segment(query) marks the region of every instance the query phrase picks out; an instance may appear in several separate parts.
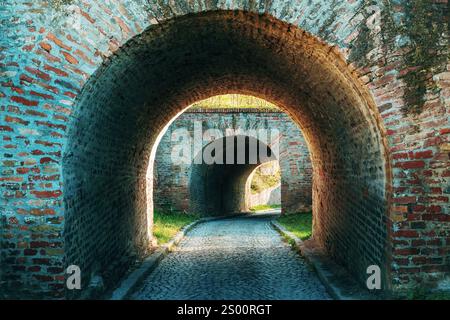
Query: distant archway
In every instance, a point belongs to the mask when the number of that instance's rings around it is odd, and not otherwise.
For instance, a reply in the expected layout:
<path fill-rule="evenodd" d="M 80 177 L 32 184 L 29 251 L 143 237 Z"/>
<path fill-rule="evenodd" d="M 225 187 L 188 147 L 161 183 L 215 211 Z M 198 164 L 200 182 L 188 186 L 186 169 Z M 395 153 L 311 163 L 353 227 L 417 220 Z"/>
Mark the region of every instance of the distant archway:
<path fill-rule="evenodd" d="M 204 100 L 192 106 L 176 118 L 168 127 L 158 145 L 154 162 L 153 171 L 149 176 L 154 178 L 153 187 L 153 200 L 154 210 L 162 213 L 177 212 L 196 213 L 192 207 L 190 191 L 190 184 L 193 159 L 200 149 L 211 141 L 211 132 L 214 132 L 213 137 L 218 138 L 237 134 L 257 137 L 259 133 L 264 141 L 270 138 L 270 147 L 275 146 L 279 157 L 278 161 L 280 170 L 281 188 L 274 195 L 282 196 L 282 213 L 292 213 L 310 211 L 312 202 L 312 168 L 307 144 L 297 124 L 285 113 L 275 106 L 262 99 L 243 95 L 225 95 Z M 272 185 L 273 179 L 265 175 L 257 174 L 258 182 L 255 186 L 255 190 Z M 246 197 L 256 205 L 265 199 L 266 195 L 257 196 L 253 191 Z M 249 203 L 248 207 L 254 206 Z"/>
<path fill-rule="evenodd" d="M 235 213 L 248 212 L 250 208 L 247 206 L 246 197 L 246 190 L 249 176 L 259 165 L 276 159 L 276 157 L 267 145 L 253 137 L 245 136 L 229 136 L 214 141 L 205 146 L 195 159 L 192 168 L 190 187 L 191 201 L 193 205 L 193 210 L 203 215 L 225 215 Z M 226 160 L 228 154 L 232 153 L 234 160 L 228 163 L 222 160 L 222 164 L 194 164 L 200 163 L 199 159 L 210 147 L 221 152 L 218 156 Z M 239 142 L 243 144 L 245 158 L 244 161 L 238 161 L 237 150 Z M 264 156 L 260 156 L 259 151 L 263 149 Z M 249 157 L 254 157 L 252 162 Z M 250 153 L 258 153 L 253 155 Z"/>

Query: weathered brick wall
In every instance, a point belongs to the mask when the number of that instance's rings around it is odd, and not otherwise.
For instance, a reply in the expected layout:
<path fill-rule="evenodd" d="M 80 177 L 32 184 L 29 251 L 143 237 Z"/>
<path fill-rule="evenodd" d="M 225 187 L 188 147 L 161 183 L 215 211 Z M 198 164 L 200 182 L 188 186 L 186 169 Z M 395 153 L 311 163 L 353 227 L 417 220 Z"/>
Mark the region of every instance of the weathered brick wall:
<path fill-rule="evenodd" d="M 284 113 L 271 110 L 257 110 L 216 109 L 197 110 L 193 109 L 181 114 L 168 128 L 157 149 L 154 167 L 155 172 L 154 191 L 154 209 L 163 212 L 177 211 L 194 212 L 205 214 L 218 214 L 227 212 L 215 212 L 218 205 L 213 204 L 213 195 L 219 195 L 218 202 L 223 202 L 222 196 L 224 192 L 216 189 L 220 186 L 223 180 L 235 175 L 237 171 L 245 175 L 235 181 L 241 181 L 241 187 L 245 187 L 249 173 L 240 165 L 232 167 L 234 174 L 229 171 L 229 166 L 220 166 L 224 171 L 217 170 L 217 176 L 210 174 L 206 177 L 199 178 L 195 176 L 196 183 L 192 184 L 193 174 L 199 174 L 200 167 L 193 164 L 180 164 L 173 161 L 171 152 L 181 143 L 190 143 L 178 137 L 175 133 L 185 129 L 188 136 L 192 138 L 196 137 L 194 124 L 201 125 L 202 134 L 208 130 L 218 130 L 224 135 L 231 131 L 251 134 L 253 130 L 266 130 L 271 143 L 276 143 L 281 172 L 281 197 L 283 213 L 292 213 L 309 210 L 311 206 L 312 188 L 312 168 L 306 143 L 297 125 Z M 209 197 L 202 198 L 201 203 L 194 203 L 192 189 L 208 191 Z M 242 192 L 232 193 L 232 198 L 239 198 L 242 204 L 241 211 L 250 210 L 245 204 L 245 196 L 247 189 Z M 196 157 L 194 143 L 192 139 L 190 148 L 192 160 Z M 207 212 L 205 201 L 210 202 L 212 212 Z M 209 141 L 205 139 L 200 139 L 203 146 L 207 145 Z M 249 166 L 248 170 L 254 170 L 258 165 Z M 270 137 L 271 129 L 277 135 Z M 234 191 L 243 191 L 237 186 Z"/>
<path fill-rule="evenodd" d="M 373 16 L 367 1 L 197 1 L 148 2 L 141 0 L 111 1 L 33 1 L 5 0 L 0 9 L 1 28 L 0 45 L 0 100 L 1 168 L 0 185 L 3 232 L 1 244 L 2 293 L 13 292 L 61 297 L 64 293 L 64 267 L 73 263 L 82 266 L 84 288 L 96 272 L 113 280 L 133 257 L 144 254 L 149 242 L 148 230 L 151 224 L 151 179 L 146 178 L 148 159 L 159 131 L 181 110 L 199 99 L 230 92 L 256 95 L 279 105 L 299 124 L 310 149 L 313 168 L 313 186 L 314 236 L 336 260 L 342 263 L 363 282 L 367 265 L 378 264 L 382 267 L 385 287 L 397 290 L 440 281 L 448 274 L 450 261 L 449 184 L 449 127 L 448 0 L 378 1 L 383 13 L 380 29 L 370 27 Z M 119 257 L 126 257 L 119 268 L 113 268 Z"/>

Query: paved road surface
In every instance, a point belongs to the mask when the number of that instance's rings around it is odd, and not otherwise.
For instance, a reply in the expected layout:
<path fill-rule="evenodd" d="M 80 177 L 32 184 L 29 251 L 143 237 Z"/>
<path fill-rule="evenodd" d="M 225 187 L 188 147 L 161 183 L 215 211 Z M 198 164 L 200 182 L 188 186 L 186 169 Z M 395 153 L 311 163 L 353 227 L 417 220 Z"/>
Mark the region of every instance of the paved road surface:
<path fill-rule="evenodd" d="M 281 299 L 297 300 L 302 299 L 331 299 L 324 287 L 304 260 L 287 245 L 269 223 L 273 216 L 267 214 L 212 221 L 200 224 L 190 231 L 175 250 L 167 256 L 145 280 L 132 296 L 132 299 L 152 299 L 159 300 L 210 299 L 223 300 L 234 299 L 238 300 L 245 299 L 253 300 L 264 299 L 272 300 Z"/>

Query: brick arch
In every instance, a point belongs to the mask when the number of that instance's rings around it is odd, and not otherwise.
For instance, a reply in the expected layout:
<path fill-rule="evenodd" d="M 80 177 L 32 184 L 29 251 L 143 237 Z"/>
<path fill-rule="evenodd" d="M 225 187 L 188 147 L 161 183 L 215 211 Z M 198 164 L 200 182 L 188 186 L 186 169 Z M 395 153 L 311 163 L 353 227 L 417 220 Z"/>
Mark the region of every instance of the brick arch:
<path fill-rule="evenodd" d="M 191 164 L 185 163 L 174 163 L 171 156 L 174 151 L 186 152 L 190 149 L 192 159 L 198 147 L 207 143 L 207 139 L 196 137 L 196 129 L 201 132 L 200 125 L 203 131 L 211 129 L 218 130 L 224 134 L 238 131 L 253 134 L 259 129 L 268 131 L 274 129 L 278 130 L 273 135 L 278 135 L 274 140 L 278 145 L 279 160 L 281 173 L 281 197 L 283 213 L 293 213 L 311 210 L 312 188 L 312 168 L 307 145 L 300 130 L 287 114 L 278 109 L 194 109 L 190 108 L 175 119 L 168 127 L 158 145 L 155 158 L 154 172 L 148 175 L 154 178 L 154 193 L 153 197 L 154 209 L 160 212 L 196 212 L 192 207 L 190 199 L 189 184 L 192 168 Z M 189 148 L 180 150 L 181 145 Z"/>
<path fill-rule="evenodd" d="M 386 272 L 388 264 L 386 211 L 389 200 L 390 173 L 383 128 L 377 110 L 369 92 L 358 79 L 339 52 L 300 29 L 269 16 L 235 11 L 217 11 L 179 17 L 151 27 L 127 43 L 89 79 L 78 99 L 68 135 L 63 164 L 65 215 L 65 235 L 66 263 L 81 265 L 87 280 L 90 273 L 108 274 L 108 268 L 125 269 L 130 256 L 144 255 L 149 245 L 147 218 L 146 177 L 149 156 L 158 135 L 168 121 L 193 102 L 219 94 L 236 93 L 256 95 L 278 105 L 300 125 L 310 148 L 314 175 L 313 206 L 315 217 L 315 237 L 337 261 L 345 265 L 362 281 L 368 265 L 379 264 Z"/>
<path fill-rule="evenodd" d="M 62 154 L 67 144 L 67 127 L 74 118 L 73 114 L 82 91 L 94 90 L 86 81 L 92 83 L 107 67 L 94 74 L 102 64 L 113 65 L 109 62 L 118 58 L 114 55 L 126 52 L 126 43 L 151 26 L 179 17 L 189 14 L 222 10 L 240 10 L 266 15 L 290 24 L 292 29 L 299 28 L 335 47 L 310 45 L 315 53 L 330 57 L 352 84 L 357 76 L 370 91 L 355 85 L 367 102 L 374 96 L 377 108 L 373 106 L 362 111 L 374 114 L 375 121 L 383 122 L 388 136 L 385 143 L 392 154 L 386 167 L 386 179 L 389 210 L 386 220 L 388 227 L 387 257 L 392 256 L 387 272 L 387 285 L 399 289 L 413 288 L 418 284 L 439 282 L 449 273 L 449 193 L 448 141 L 449 137 L 448 100 L 449 94 L 448 73 L 437 70 L 430 71 L 438 90 L 425 97 L 423 112 L 417 115 L 402 111 L 409 106 L 403 90 L 410 89 L 401 76 L 416 71 L 400 61 L 406 50 L 397 42 L 386 52 L 380 35 L 390 33 L 391 20 L 383 21 L 380 32 L 367 34 L 365 12 L 367 1 L 265 1 L 171 1 L 168 5 L 159 0 L 148 5 L 146 1 L 132 0 L 89 1 L 74 0 L 68 5 L 52 7 L 58 1 L 32 1 L 21 4 L 7 0 L 2 7 L 2 36 L 0 40 L 0 103 L 0 132 L 2 139 L 0 190 L 2 196 L 0 225 L 3 238 L 1 249 L 1 282 L 6 291 L 61 297 L 64 291 L 64 240 L 61 236 L 65 225 L 65 212 L 75 203 L 65 202 L 66 182 L 62 177 Z M 283 102 L 285 106 L 296 106 L 296 99 L 283 96 L 283 88 L 276 88 L 273 79 L 247 79 L 248 83 L 259 82 L 272 90 L 253 92 L 251 86 L 229 86 L 227 91 L 246 92 Z M 406 12 L 407 0 L 401 0 L 393 8 L 383 8 L 397 23 Z M 357 70 L 343 63 L 350 50 L 363 62 Z M 205 96 L 219 93 L 219 88 L 204 89 Z M 368 55 L 364 50 L 368 41 L 376 46 Z M 281 49 L 291 39 L 290 35 L 277 43 Z M 301 119 L 290 108 L 286 108 L 294 118 Z M 322 170 L 317 177 L 326 177 L 327 170 Z M 337 92 L 333 86 L 329 86 L 329 92 Z M 232 78 L 224 83 L 233 84 Z M 324 128 L 331 128 L 332 122 Z M 363 192 L 370 195 L 370 189 Z M 448 33 L 443 40 L 448 41 Z"/>
<path fill-rule="evenodd" d="M 73 0 L 69 2 L 30 2 L 22 5 L 12 1 L 6 1 L 3 12 L 5 27 L 0 42 L 2 76 L 1 109 L 6 115 L 0 119 L 0 127 L 6 152 L 1 155 L 5 169 L 2 173 L 0 188 L 4 197 L 1 226 L 5 241 L 1 248 L 2 260 L 1 280 L 8 292 L 60 297 L 64 292 L 64 267 L 67 263 L 64 239 L 60 235 L 64 232 L 66 211 L 77 205 L 65 199 L 69 177 L 63 180 L 62 155 L 68 144 L 68 125 L 73 119 L 79 104 L 80 93 L 92 90 L 85 82 L 90 82 L 106 69 L 101 66 L 116 58 L 114 54 L 130 40 L 151 26 L 183 15 L 220 10 L 239 10 L 268 15 L 289 23 L 341 47 L 343 53 L 357 33 L 361 20 L 357 13 L 360 8 L 358 4 L 345 2 L 329 4 L 319 0 L 307 1 L 294 0 L 282 3 L 269 1 L 248 2 L 244 1 L 177 1 L 166 4 L 161 2 L 129 1 L 111 0 L 106 2 Z M 98 266 L 90 266 L 85 280 L 90 277 L 90 270 L 98 270 Z"/>
<path fill-rule="evenodd" d="M 232 135 L 215 140 L 204 146 L 194 160 L 203 159 L 203 152 L 210 152 L 209 148 L 213 148 L 217 151 L 219 156 L 224 160 L 224 164 L 208 164 L 201 161 L 194 161 L 191 171 L 189 187 L 193 211 L 203 215 L 223 215 L 247 212 L 249 211 L 246 200 L 246 192 L 249 187 L 248 184 L 249 177 L 254 170 L 260 165 L 269 161 L 277 160 L 277 157 L 269 146 L 262 141 L 254 137 L 242 135 Z M 239 164 L 237 157 L 238 151 L 237 152 L 238 145 L 243 147 L 240 151 L 246 158 L 244 163 Z M 227 153 L 231 153 L 235 155 L 234 161 L 230 164 L 226 164 Z M 267 157 L 260 157 L 259 149 L 266 148 Z M 254 158 L 254 162 L 250 160 L 250 152 Z M 233 152 L 231 148 L 237 148 Z"/>

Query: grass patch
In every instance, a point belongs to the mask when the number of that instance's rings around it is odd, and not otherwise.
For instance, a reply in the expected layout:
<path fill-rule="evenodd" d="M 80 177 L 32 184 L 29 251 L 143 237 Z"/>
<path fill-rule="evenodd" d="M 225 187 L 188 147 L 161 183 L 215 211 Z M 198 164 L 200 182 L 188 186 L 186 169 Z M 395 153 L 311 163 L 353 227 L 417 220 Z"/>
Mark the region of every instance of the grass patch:
<path fill-rule="evenodd" d="M 250 207 L 250 211 L 254 212 L 259 211 L 275 209 L 277 209 L 281 208 L 281 205 L 258 205 L 251 208 Z"/>
<path fill-rule="evenodd" d="M 305 240 L 310 238 L 312 234 L 312 212 L 308 212 L 304 213 L 299 213 L 281 216 L 276 220 L 289 231 L 296 235 L 299 239 Z"/>
<path fill-rule="evenodd" d="M 277 186 L 281 181 L 281 173 L 279 169 L 275 174 L 271 175 L 263 174 L 262 171 L 262 166 L 255 171 L 251 183 L 251 190 L 252 194 L 257 194 L 267 189 Z"/>
<path fill-rule="evenodd" d="M 437 291 L 439 292 L 434 292 L 429 294 L 425 299 L 428 300 L 450 300 L 450 292 L 446 291 Z"/>
<path fill-rule="evenodd" d="M 448 291 L 430 291 L 426 289 L 423 288 L 414 290 L 408 294 L 407 299 L 412 300 L 450 300 L 450 292 Z"/>
<path fill-rule="evenodd" d="M 155 212 L 154 217 L 153 234 L 156 238 L 159 245 L 164 244 L 168 242 L 185 226 L 199 219 L 199 216 L 197 215 L 182 213 L 165 213 Z"/>

